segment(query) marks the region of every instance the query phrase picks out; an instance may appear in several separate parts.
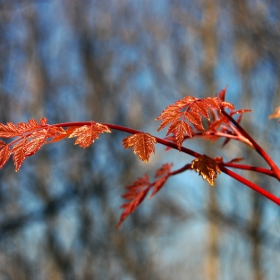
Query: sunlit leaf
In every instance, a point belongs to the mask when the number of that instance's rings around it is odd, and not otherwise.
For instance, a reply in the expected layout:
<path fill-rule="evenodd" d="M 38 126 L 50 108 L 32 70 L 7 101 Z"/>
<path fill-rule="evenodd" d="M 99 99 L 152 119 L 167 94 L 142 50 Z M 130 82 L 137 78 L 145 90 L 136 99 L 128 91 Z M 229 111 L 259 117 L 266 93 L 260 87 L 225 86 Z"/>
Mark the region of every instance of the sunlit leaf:
<path fill-rule="evenodd" d="M 151 135 L 147 133 L 138 133 L 127 137 L 123 139 L 122 144 L 126 149 L 132 147 L 133 145 L 133 151 L 138 157 L 140 159 L 143 161 L 148 162 L 149 159 L 151 154 L 155 152 L 155 148 L 154 144 L 157 143 L 156 138 Z"/>
<path fill-rule="evenodd" d="M 146 196 L 149 190 L 151 185 L 148 175 L 145 174 L 143 177 L 139 178 L 130 185 L 125 188 L 128 190 L 122 197 L 130 201 L 122 205 L 121 208 L 124 209 L 123 213 L 122 213 L 119 221 L 117 227 L 119 227 L 129 214 L 133 213 L 136 209 L 139 206 Z"/>
<path fill-rule="evenodd" d="M 9 159 L 11 154 L 10 151 L 9 146 L 7 145 L 3 146 L 2 146 L 0 150 L 0 169 L 6 164 Z"/>
<path fill-rule="evenodd" d="M 109 133 L 111 132 L 109 128 L 105 125 L 93 122 L 89 125 L 85 125 L 80 127 L 75 128 L 71 134 L 67 137 L 72 138 L 77 137 L 77 140 L 75 141 L 75 145 L 79 144 L 78 145 L 83 148 L 87 148 L 89 146 L 93 143 L 95 139 L 97 139 L 100 133 L 104 133 L 105 132 Z"/>
<path fill-rule="evenodd" d="M 31 156 L 34 154 L 45 144 L 47 136 L 48 131 L 44 129 L 34 132 L 31 136 L 29 136 L 25 145 L 25 155 L 27 156 Z"/>
<path fill-rule="evenodd" d="M 21 133 L 17 127 L 12 123 L 9 122 L 5 125 L 1 123 L 0 124 L 0 137 L 5 138 L 15 137 L 21 135 Z"/>
<path fill-rule="evenodd" d="M 165 176 L 160 178 L 154 182 L 153 191 L 151 195 L 149 197 L 150 200 L 163 186 L 167 180 L 169 176 Z"/>
<path fill-rule="evenodd" d="M 241 161 L 245 159 L 242 157 L 238 157 L 236 158 L 235 158 L 229 161 L 231 163 L 236 163 Z"/>
<path fill-rule="evenodd" d="M 209 157 L 205 155 L 201 155 L 203 156 L 198 157 L 192 161 L 191 169 L 192 168 L 193 169 L 201 175 L 203 179 L 207 181 L 210 185 L 214 186 L 214 180 L 217 176 L 217 172 L 221 173 L 221 171 L 216 161 Z"/>
<path fill-rule="evenodd" d="M 170 172 L 171 168 L 173 167 L 173 163 L 167 163 L 163 164 L 160 168 L 159 167 L 156 171 L 155 177 L 157 177 L 155 178 L 163 176 Z"/>
<path fill-rule="evenodd" d="M 13 159 L 15 167 L 16 173 L 19 170 L 22 164 L 26 157 L 25 150 L 25 145 L 28 139 L 24 138 L 23 139 L 14 145 L 11 151 L 11 152 L 13 155 Z"/>
<path fill-rule="evenodd" d="M 218 97 L 209 97 L 201 99 L 189 96 L 186 96 L 165 108 L 157 119 L 162 121 L 158 129 L 158 131 L 169 125 L 167 135 L 173 132 L 176 138 L 178 148 L 180 149 L 183 142 L 186 136 L 191 137 L 198 131 L 203 131 L 204 129 L 202 121 L 202 116 L 210 121 L 210 117 L 209 110 L 215 110 L 219 111 L 223 108 L 235 109 L 231 103 L 224 101 Z M 224 94 L 221 95 L 224 97 Z"/>
<path fill-rule="evenodd" d="M 62 140 L 66 138 L 70 138 L 68 137 L 73 133 L 75 129 L 80 128 L 77 126 L 72 126 L 65 130 L 63 128 L 57 127 L 55 131 L 54 130 L 51 136 L 48 136 L 53 138 L 46 143 L 50 144 L 48 143 L 54 143 Z"/>
<path fill-rule="evenodd" d="M 269 119 L 274 118 L 280 118 L 280 107 L 277 107 L 271 115 L 269 115 L 268 119 L 269 117 Z"/>

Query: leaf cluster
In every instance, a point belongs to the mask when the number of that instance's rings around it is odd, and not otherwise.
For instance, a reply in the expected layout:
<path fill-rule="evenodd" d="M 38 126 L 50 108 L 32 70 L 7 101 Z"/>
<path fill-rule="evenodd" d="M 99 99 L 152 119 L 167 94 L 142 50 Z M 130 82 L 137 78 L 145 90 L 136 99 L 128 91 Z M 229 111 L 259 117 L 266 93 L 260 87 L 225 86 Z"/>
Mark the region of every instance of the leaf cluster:
<path fill-rule="evenodd" d="M 214 97 L 200 98 L 187 96 L 166 107 L 156 120 L 161 120 L 158 131 L 168 126 L 165 140 L 148 133 L 113 124 L 98 123 L 93 121 L 83 122 L 72 122 L 56 124 L 48 124 L 46 118 L 41 118 L 39 122 L 33 119 L 27 122 L 0 124 L 0 138 L 13 139 L 8 143 L 0 139 L 0 169 L 4 166 L 11 156 L 17 172 L 26 158 L 36 153 L 43 145 L 57 142 L 67 138 L 76 138 L 74 144 L 84 148 L 88 147 L 103 133 L 111 133 L 111 129 L 122 131 L 131 134 L 123 139 L 122 144 L 125 149 L 132 148 L 133 152 L 141 161 L 148 162 L 155 149 L 155 144 L 165 145 L 169 149 L 175 149 L 195 157 L 193 161 L 185 164 L 182 168 L 171 171 L 173 164 L 168 162 L 155 171 L 154 181 L 146 174 L 127 186 L 125 193 L 122 197 L 127 201 L 120 207 L 123 209 L 118 226 L 142 203 L 150 192 L 149 198 L 151 198 L 161 189 L 170 177 L 189 170 L 194 170 L 213 187 L 218 173 L 222 172 L 241 182 L 269 199 L 280 205 L 280 199 L 261 187 L 233 172 L 227 167 L 250 170 L 272 176 L 280 181 L 280 170 L 269 156 L 245 130 L 240 125 L 243 113 L 251 111 L 246 109 L 236 110 L 233 104 L 225 101 L 227 87 Z M 233 139 L 245 143 L 258 152 L 266 161 L 271 169 L 238 164 L 244 158 L 235 158 L 225 163 L 222 157 L 211 158 L 206 155 L 202 155 L 183 146 L 185 140 L 195 137 L 203 137 L 207 140 L 216 140 L 220 138 L 224 138 L 223 146 Z M 279 118 L 279 108 L 278 107 L 269 118 Z M 237 121 L 233 118 L 238 115 Z"/>

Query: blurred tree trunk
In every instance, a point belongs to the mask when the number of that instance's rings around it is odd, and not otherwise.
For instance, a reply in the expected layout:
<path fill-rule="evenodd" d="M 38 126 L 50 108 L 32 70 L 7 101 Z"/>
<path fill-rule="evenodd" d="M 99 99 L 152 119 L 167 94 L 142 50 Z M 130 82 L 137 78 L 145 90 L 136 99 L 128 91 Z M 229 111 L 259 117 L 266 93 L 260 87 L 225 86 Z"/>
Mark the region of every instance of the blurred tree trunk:
<path fill-rule="evenodd" d="M 201 35 L 202 43 L 203 57 L 201 73 L 204 83 L 204 87 L 208 95 L 212 97 L 216 90 L 215 78 L 214 76 L 217 58 L 217 49 L 219 45 L 218 43 L 217 28 L 218 6 L 216 1 L 203 0 L 203 16 L 200 37 Z M 219 271 L 219 232 L 216 223 L 212 219 L 208 219 L 208 223 L 207 242 L 205 262 L 205 279 L 213 280 L 218 279 Z M 209 187 L 209 196 L 207 206 L 209 213 L 216 213 L 219 211 L 216 193 L 216 189 Z"/>

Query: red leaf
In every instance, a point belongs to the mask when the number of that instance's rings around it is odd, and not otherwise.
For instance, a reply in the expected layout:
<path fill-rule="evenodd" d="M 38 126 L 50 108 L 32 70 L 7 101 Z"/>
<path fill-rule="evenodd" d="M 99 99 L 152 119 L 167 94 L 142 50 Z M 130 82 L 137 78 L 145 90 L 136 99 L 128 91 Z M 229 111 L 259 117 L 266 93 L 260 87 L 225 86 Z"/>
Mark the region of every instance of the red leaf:
<path fill-rule="evenodd" d="M 12 123 L 9 122 L 5 125 L 1 123 L 0 124 L 0 137 L 4 138 L 8 138 L 15 137 L 21 135 L 21 133 L 17 127 Z"/>
<path fill-rule="evenodd" d="M 40 124 L 42 125 L 46 125 L 48 121 L 47 118 L 44 117 L 40 119 Z"/>
<path fill-rule="evenodd" d="M 4 141 L 0 140 L 0 150 L 6 146 L 7 145 Z"/>
<path fill-rule="evenodd" d="M 118 228 L 127 217 L 128 216 L 135 211 L 135 209 L 139 206 L 146 196 L 149 190 L 149 188 L 147 188 L 143 190 L 142 191 L 137 193 L 137 194 L 134 198 L 130 203 L 127 203 L 123 204 L 121 208 L 122 208 L 126 209 L 124 210 L 117 225 Z"/>
<path fill-rule="evenodd" d="M 245 159 L 241 157 L 236 157 L 238 158 L 235 158 L 229 161 L 230 163 L 239 162 Z"/>
<path fill-rule="evenodd" d="M 216 161 L 216 163 L 223 163 L 223 157 L 219 156 L 212 159 Z"/>
<path fill-rule="evenodd" d="M 202 122 L 202 117 L 207 118 L 210 122 L 209 110 L 217 110 L 219 113 L 223 107 L 235 109 L 231 103 L 224 101 L 218 97 L 209 97 L 201 99 L 189 96 L 184 97 L 184 98 L 177 101 L 173 104 L 167 106 L 156 120 L 161 120 L 162 122 L 159 127 L 158 131 L 162 129 L 168 125 L 170 125 L 168 130 L 167 135 L 173 132 L 176 138 L 178 148 L 180 149 L 183 142 L 186 136 L 192 137 L 197 132 L 194 130 L 200 131 L 204 130 Z"/>
<path fill-rule="evenodd" d="M 156 170 L 156 174 L 155 177 L 160 177 L 164 175 L 165 175 L 170 172 L 171 168 L 173 167 L 173 163 L 166 163 L 164 164 L 159 168 Z"/>
<path fill-rule="evenodd" d="M 3 147 L 2 145 L 0 152 L 0 169 L 6 164 L 9 159 L 11 154 L 10 151 L 9 147 L 10 146 L 6 145 Z"/>
<path fill-rule="evenodd" d="M 18 123 L 17 125 L 18 129 L 21 133 L 21 134 L 29 132 L 38 128 L 42 128 L 42 125 L 37 123 L 35 119 L 31 119 L 27 121 L 29 122 L 28 123 L 22 122 Z"/>
<path fill-rule="evenodd" d="M 170 175 L 170 171 L 173 165 L 173 163 L 168 164 L 167 162 L 166 164 L 164 164 L 159 168 L 156 171 L 155 177 L 158 178 L 152 185 L 153 185 L 153 191 L 149 198 L 150 199 L 161 189 L 169 177 Z M 160 177 L 162 178 L 159 178 Z"/>
<path fill-rule="evenodd" d="M 205 155 L 202 155 L 193 160 L 192 163 L 191 168 L 193 169 L 201 175 L 205 181 L 206 180 L 210 185 L 214 186 L 214 180 L 217 176 L 217 172 L 221 173 L 220 169 L 216 161 L 213 159 Z"/>
<path fill-rule="evenodd" d="M 166 176 L 165 176 L 159 179 L 154 182 L 153 192 L 152 193 L 149 197 L 150 200 L 163 186 L 169 177 L 168 175 Z"/>
<path fill-rule="evenodd" d="M 61 127 L 55 127 L 51 128 L 53 131 L 52 135 L 47 137 L 53 137 L 50 141 L 46 142 L 49 143 L 47 144 L 57 142 L 69 137 L 73 132 L 76 129 L 80 127 L 78 126 L 72 126 L 74 127 L 70 127 L 66 130 L 65 130 Z"/>
<path fill-rule="evenodd" d="M 239 109 L 241 110 L 236 110 L 231 113 L 231 115 L 236 114 L 242 114 L 248 112 L 252 112 L 252 110 L 250 109 Z"/>
<path fill-rule="evenodd" d="M 176 135 L 175 136 L 178 148 L 180 151 L 183 142 L 186 136 L 192 137 L 192 130 L 189 124 L 183 121 L 178 121 L 174 123 L 169 127 L 169 129 L 167 135 L 172 132 Z"/>
<path fill-rule="evenodd" d="M 40 123 L 41 124 L 37 123 L 35 119 L 32 119 L 28 120 L 28 123 L 22 122 L 17 123 L 17 125 L 12 124 L 14 123 L 9 122 L 5 125 L 1 123 L 0 124 L 0 137 L 5 138 L 10 138 L 18 136 L 20 136 L 29 132 L 32 132 L 32 130 L 36 130 L 38 128 L 42 128 L 46 125 L 47 119 L 45 118 L 41 118 Z"/>
<path fill-rule="evenodd" d="M 125 187 L 127 188 L 125 189 L 128 189 L 131 193 L 131 191 L 135 192 L 146 186 L 150 184 L 149 180 L 149 176 L 145 174 L 143 177 L 139 178 L 130 185 Z"/>
<path fill-rule="evenodd" d="M 223 147 L 228 144 L 231 139 L 232 138 L 226 138 L 223 143 L 222 146 Z"/>
<path fill-rule="evenodd" d="M 226 92 L 228 88 L 228 85 L 227 87 L 220 91 L 220 94 L 219 92 L 218 96 L 222 101 L 225 101 L 225 98 Z"/>
<path fill-rule="evenodd" d="M 11 152 L 13 155 L 13 159 L 15 167 L 16 173 L 19 170 L 22 164 L 26 157 L 25 152 L 25 145 L 27 141 L 27 140 L 25 137 L 24 139 L 15 144 L 12 149 Z"/>
<path fill-rule="evenodd" d="M 122 196 L 124 198 L 131 201 L 122 205 L 123 206 L 120 207 L 124 209 L 117 226 L 118 228 L 127 217 L 130 214 L 135 211 L 135 209 L 139 206 L 146 196 L 151 186 L 148 175 L 145 175 L 141 178 L 139 178 L 134 182 L 130 185 L 125 188 L 128 189 L 128 192 Z"/>
<path fill-rule="evenodd" d="M 122 144 L 126 149 L 127 149 L 133 146 L 133 151 L 138 157 L 140 159 L 143 161 L 148 162 L 149 159 L 152 153 L 155 153 L 155 150 L 154 143 L 157 143 L 156 138 L 151 135 L 150 134 L 141 132 L 141 133 L 134 134 L 123 139 Z"/>
<path fill-rule="evenodd" d="M 271 115 L 269 115 L 268 119 L 269 117 L 269 119 L 274 118 L 280 118 L 280 107 L 277 107 Z"/>
<path fill-rule="evenodd" d="M 46 129 L 42 129 L 33 133 L 29 138 L 28 136 L 28 141 L 26 142 L 25 149 L 25 156 L 31 156 L 35 154 L 46 142 L 46 140 L 48 132 Z"/>
<path fill-rule="evenodd" d="M 93 122 L 89 125 L 85 125 L 81 127 L 75 128 L 73 132 L 69 135 L 69 138 L 72 138 L 77 137 L 77 140 L 75 141 L 75 145 L 77 144 L 81 147 L 86 148 L 91 145 L 94 141 L 94 140 L 98 138 L 99 134 L 105 132 L 109 133 L 111 132 L 109 128 L 105 125 Z"/>

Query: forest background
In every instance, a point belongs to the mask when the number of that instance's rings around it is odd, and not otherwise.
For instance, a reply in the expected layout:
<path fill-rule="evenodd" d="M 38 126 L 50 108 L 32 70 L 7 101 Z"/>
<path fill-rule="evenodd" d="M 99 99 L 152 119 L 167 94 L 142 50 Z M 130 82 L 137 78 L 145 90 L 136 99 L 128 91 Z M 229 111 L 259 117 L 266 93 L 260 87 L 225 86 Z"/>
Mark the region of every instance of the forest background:
<path fill-rule="evenodd" d="M 187 95 L 198 97 L 212 97 L 228 85 L 227 98 L 237 109 L 250 108 L 254 111 L 243 116 L 242 124 L 279 165 L 279 122 L 267 118 L 280 105 L 279 82 L 280 72 L 280 5 L 278 1 L 236 0 L 223 1 L 159 0 L 142 1 L 114 0 L 107 1 L 90 0 L 10 1 L 0 0 L 0 122 L 24 122 L 31 118 L 47 117 L 50 123 L 91 120 L 122 125 L 154 134 L 159 124 L 153 121 L 166 106 Z M 90 147 L 85 150 L 73 145 L 72 139 L 45 146 L 34 156 L 26 160 L 19 172 L 15 173 L 11 162 L 0 171 L 0 278 L 21 280 L 60 279 L 175 279 L 181 280 L 190 279 L 280 279 L 279 207 L 241 184 L 223 174 L 219 175 L 213 188 L 192 171 L 172 178 L 154 198 L 146 201 L 116 230 L 116 225 L 120 216 L 123 188 L 145 173 L 151 175 L 163 163 L 174 162 L 174 168 L 178 168 L 193 159 L 174 150 L 166 152 L 160 146 L 147 164 L 143 163 L 130 151 L 122 149 L 121 142 L 126 134 L 114 131 L 113 135 L 103 135 Z M 266 166 L 265 162 L 245 145 L 232 141 L 221 149 L 222 140 L 212 144 L 198 139 L 186 142 L 187 147 L 213 157 L 222 156 L 229 160 L 236 157 L 244 157 L 244 163 Z M 240 170 L 240 174 L 280 196 L 279 183 L 274 179 Z"/>

